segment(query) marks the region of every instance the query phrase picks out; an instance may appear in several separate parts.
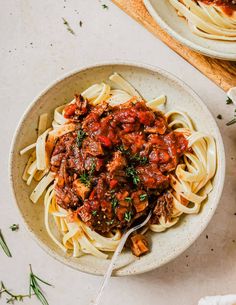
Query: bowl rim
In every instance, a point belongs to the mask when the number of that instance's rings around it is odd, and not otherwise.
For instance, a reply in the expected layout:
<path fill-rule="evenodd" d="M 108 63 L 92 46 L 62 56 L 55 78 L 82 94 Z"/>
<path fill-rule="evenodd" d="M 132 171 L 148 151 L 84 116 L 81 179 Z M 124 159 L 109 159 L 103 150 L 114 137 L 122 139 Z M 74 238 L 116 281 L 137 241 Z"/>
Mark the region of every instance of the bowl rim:
<path fill-rule="evenodd" d="M 181 250 L 167 257 L 157 266 L 154 264 L 149 264 L 148 267 L 142 269 L 138 269 L 132 272 L 116 272 L 111 276 L 123 276 L 141 274 L 156 269 L 173 260 L 180 255 L 193 244 L 205 229 L 211 220 L 220 201 L 222 194 L 224 185 L 226 168 L 225 159 L 225 150 L 221 134 L 217 124 L 213 116 L 207 106 L 193 89 L 178 77 L 171 73 L 163 69 L 153 65 L 132 61 L 121 61 L 117 60 L 115 61 L 102 61 L 95 64 L 86 65 L 64 74 L 62 77 L 56 79 L 39 94 L 38 94 L 26 108 L 17 125 L 11 143 L 8 164 L 8 174 L 10 182 L 11 194 L 13 197 L 18 213 L 20 216 L 24 226 L 31 237 L 45 252 L 58 261 L 75 270 L 94 275 L 103 275 L 104 273 L 94 268 L 83 268 L 70 261 L 50 248 L 47 244 L 40 240 L 28 224 L 21 212 L 21 210 L 16 198 L 16 193 L 14 188 L 13 173 L 13 157 L 15 144 L 22 125 L 26 117 L 35 105 L 39 99 L 43 97 L 50 89 L 59 83 L 79 73 L 95 68 L 107 66 L 124 66 L 143 69 L 158 73 L 172 81 L 176 82 L 180 86 L 198 102 L 212 118 L 212 122 L 219 137 L 218 145 L 221 151 L 221 163 L 222 171 L 220 177 L 220 186 L 218 189 L 217 201 L 213 207 L 210 210 L 206 217 L 206 221 L 200 226 L 196 237 L 189 239 Z"/>
<path fill-rule="evenodd" d="M 189 39 L 185 38 L 170 27 L 161 17 L 153 6 L 152 1 L 153 0 L 143 0 L 143 2 L 145 6 L 150 14 L 159 25 L 165 31 L 172 37 L 186 46 L 193 50 L 206 56 L 218 59 L 225 60 L 236 61 L 236 55 L 232 53 L 232 54 L 209 49 L 189 40 Z M 206 39 L 207 42 L 211 39 Z"/>

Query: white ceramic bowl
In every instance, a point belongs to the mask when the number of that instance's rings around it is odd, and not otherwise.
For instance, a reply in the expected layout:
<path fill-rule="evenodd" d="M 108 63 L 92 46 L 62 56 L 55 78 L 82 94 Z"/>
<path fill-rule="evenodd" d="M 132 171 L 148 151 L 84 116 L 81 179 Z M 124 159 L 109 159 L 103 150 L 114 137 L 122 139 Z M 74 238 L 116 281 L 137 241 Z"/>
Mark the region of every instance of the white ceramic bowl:
<path fill-rule="evenodd" d="M 15 199 L 26 226 L 31 235 L 45 251 L 55 258 L 69 266 L 82 271 L 94 274 L 103 274 L 108 266 L 110 260 L 102 260 L 89 255 L 78 258 L 72 258 L 61 251 L 50 239 L 45 229 L 43 221 L 43 202 L 34 204 L 30 201 L 29 196 L 34 186 L 28 187 L 21 178 L 28 156 L 19 156 L 19 150 L 35 141 L 38 118 L 40 114 L 46 112 L 53 113 L 54 108 L 72 99 L 75 93 L 79 93 L 93 83 L 105 80 L 115 71 L 119 73 L 129 81 L 148 99 L 164 94 L 168 96 L 166 110 L 175 108 L 188 112 L 197 128 L 213 135 L 216 141 L 218 157 L 217 172 L 214 179 L 214 187 L 198 215 L 185 215 L 178 225 L 163 233 L 159 234 L 150 233 L 152 248 L 149 254 L 137 259 L 128 251 L 122 253 L 117 266 L 127 265 L 115 271 L 117 276 L 142 273 L 163 265 L 178 256 L 192 244 L 206 227 L 213 215 L 219 201 L 224 183 L 225 167 L 225 160 L 224 149 L 220 133 L 214 119 L 205 105 L 191 89 L 180 80 L 166 72 L 157 68 L 145 65 L 123 64 L 105 64 L 82 69 L 65 77 L 51 86 L 38 97 L 30 106 L 25 113 L 17 129 L 12 145 L 10 165 L 10 176 Z"/>
<path fill-rule="evenodd" d="M 200 37 L 196 35 L 191 32 L 185 19 L 178 16 L 176 11 L 174 7 L 170 4 L 168 0 L 143 0 L 146 7 L 149 12 L 158 24 L 169 34 L 178 41 L 199 53 L 212 57 L 221 59 L 226 60 L 236 61 L 236 42 L 232 42 L 212 40 Z"/>

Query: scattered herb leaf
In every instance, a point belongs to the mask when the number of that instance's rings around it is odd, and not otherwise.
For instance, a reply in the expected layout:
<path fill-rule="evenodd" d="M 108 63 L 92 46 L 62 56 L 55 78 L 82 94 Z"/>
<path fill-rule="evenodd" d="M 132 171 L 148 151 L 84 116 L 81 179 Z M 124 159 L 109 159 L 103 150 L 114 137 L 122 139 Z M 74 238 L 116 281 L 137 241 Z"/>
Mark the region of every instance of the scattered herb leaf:
<path fill-rule="evenodd" d="M 80 179 L 81 183 L 85 184 L 86 186 L 90 186 L 90 177 L 88 173 L 85 172 L 83 173 L 79 176 L 79 181 Z"/>
<path fill-rule="evenodd" d="M 118 199 L 115 197 L 117 196 L 113 196 L 111 200 L 111 204 L 114 209 L 118 204 L 119 202 Z"/>
<path fill-rule="evenodd" d="M 44 295 L 38 282 L 39 281 L 44 284 L 49 286 L 53 286 L 52 285 L 41 279 L 33 273 L 31 265 L 30 266 L 30 279 L 29 294 L 31 297 L 31 291 L 32 289 L 34 293 L 39 300 L 43 305 L 49 305 Z"/>
<path fill-rule="evenodd" d="M 92 210 L 92 215 L 95 216 L 96 216 L 97 212 L 95 209 L 93 212 Z"/>
<path fill-rule="evenodd" d="M 141 201 L 145 201 L 147 198 L 148 197 L 147 194 L 141 194 L 139 197 Z"/>
<path fill-rule="evenodd" d="M 130 197 L 126 197 L 125 200 L 131 202 L 132 200 L 132 198 Z"/>
<path fill-rule="evenodd" d="M 222 115 L 220 113 L 219 115 L 218 113 L 217 118 L 221 120 L 222 119 Z"/>
<path fill-rule="evenodd" d="M 132 178 L 134 184 L 137 185 L 140 181 L 140 179 L 135 168 L 132 166 L 131 166 L 127 168 L 126 171 L 127 176 Z"/>
<path fill-rule="evenodd" d="M 128 222 L 130 222 L 130 221 L 132 217 L 132 213 L 130 210 L 128 213 L 127 211 L 124 215 L 124 219 Z"/>
<path fill-rule="evenodd" d="M 0 232 L 0 245 L 5 253 L 8 257 L 12 257 L 11 253 L 8 247 L 2 234 L 1 229 Z"/>
<path fill-rule="evenodd" d="M 78 147 L 81 147 L 82 145 L 82 143 L 86 136 L 86 133 L 81 129 L 80 129 L 77 134 L 77 139 L 76 140 Z"/>
<path fill-rule="evenodd" d="M 26 298 L 30 298 L 32 296 L 29 294 L 24 294 L 26 295 L 18 294 L 19 295 L 11 293 L 6 287 L 2 281 L 1 280 L 0 293 L 0 299 L 1 297 L 4 293 L 8 295 L 10 297 L 6 299 L 6 303 L 9 304 L 14 304 L 15 301 L 23 301 L 25 297 Z"/>
<path fill-rule="evenodd" d="M 90 177 L 91 176 L 93 175 L 96 168 L 96 163 L 94 158 L 93 158 L 91 163 L 91 167 L 89 173 Z"/>
<path fill-rule="evenodd" d="M 231 98 L 227 97 L 226 103 L 227 105 L 232 104 L 233 104 L 233 102 Z"/>
<path fill-rule="evenodd" d="M 63 19 L 62 17 L 63 23 L 66 27 L 69 32 L 74 35 L 75 35 L 75 33 L 68 22 L 64 17 Z"/>
<path fill-rule="evenodd" d="M 19 224 L 14 224 L 10 226 L 10 229 L 13 231 L 15 231 L 19 230 Z"/>
<path fill-rule="evenodd" d="M 236 118 L 233 119 L 226 124 L 228 126 L 232 125 L 236 123 Z"/>
<path fill-rule="evenodd" d="M 141 156 L 138 154 L 134 154 L 136 155 L 131 156 L 131 160 L 137 161 L 138 162 L 144 165 L 145 164 L 148 162 L 148 158 L 145 156 Z"/>
<path fill-rule="evenodd" d="M 80 28 L 81 27 L 83 26 L 83 22 L 81 20 L 79 23 Z"/>
<path fill-rule="evenodd" d="M 112 225 L 114 222 L 114 220 L 109 220 L 111 221 L 106 221 L 107 226 L 108 225 Z"/>
<path fill-rule="evenodd" d="M 109 8 L 106 4 L 102 4 L 103 9 L 108 9 Z"/>
<path fill-rule="evenodd" d="M 234 118 L 225 125 L 229 126 L 232 125 L 236 123 L 236 110 L 235 108 Z"/>

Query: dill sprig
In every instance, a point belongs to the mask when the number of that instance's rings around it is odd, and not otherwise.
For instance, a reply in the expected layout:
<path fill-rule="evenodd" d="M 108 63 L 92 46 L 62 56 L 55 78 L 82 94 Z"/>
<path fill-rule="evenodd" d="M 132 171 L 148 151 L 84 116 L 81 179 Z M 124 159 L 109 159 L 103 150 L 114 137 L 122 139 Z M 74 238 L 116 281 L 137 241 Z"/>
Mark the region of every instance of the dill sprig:
<path fill-rule="evenodd" d="M 0 299 L 1 297 L 4 293 L 9 296 L 6 300 L 6 303 L 9 304 L 14 304 L 15 301 L 23 301 L 25 297 L 26 298 L 31 298 L 31 295 L 29 294 L 14 294 L 8 290 L 2 281 L 1 280 L 0 293 Z"/>
<path fill-rule="evenodd" d="M 0 231 L 0 245 L 5 253 L 8 257 L 12 257 L 11 253 L 2 234 L 1 229 Z"/>
<path fill-rule="evenodd" d="M 53 286 L 52 285 L 45 281 L 41 279 L 33 273 L 32 267 L 30 264 L 30 275 L 29 280 L 30 278 L 29 294 L 31 297 L 32 293 L 31 293 L 33 289 L 33 291 L 36 296 L 43 305 L 49 305 L 49 304 L 46 299 L 38 282 L 39 281 L 44 284 L 49 286 Z"/>

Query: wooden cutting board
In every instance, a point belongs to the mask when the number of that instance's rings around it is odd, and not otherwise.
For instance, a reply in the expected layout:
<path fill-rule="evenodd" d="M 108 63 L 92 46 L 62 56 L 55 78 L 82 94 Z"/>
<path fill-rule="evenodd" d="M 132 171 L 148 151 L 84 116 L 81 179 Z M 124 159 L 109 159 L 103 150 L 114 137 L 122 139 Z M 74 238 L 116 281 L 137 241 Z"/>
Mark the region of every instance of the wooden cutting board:
<path fill-rule="evenodd" d="M 114 3 L 137 21 L 153 34 L 160 39 L 172 49 L 205 75 L 214 82 L 225 91 L 227 91 L 232 87 L 236 86 L 236 62 L 225 61 L 217 59 L 210 58 L 206 56 L 199 54 L 185 46 L 181 44 L 161 29 L 159 25 L 155 21 L 148 12 L 143 3 L 142 0 L 112 0 Z"/>

